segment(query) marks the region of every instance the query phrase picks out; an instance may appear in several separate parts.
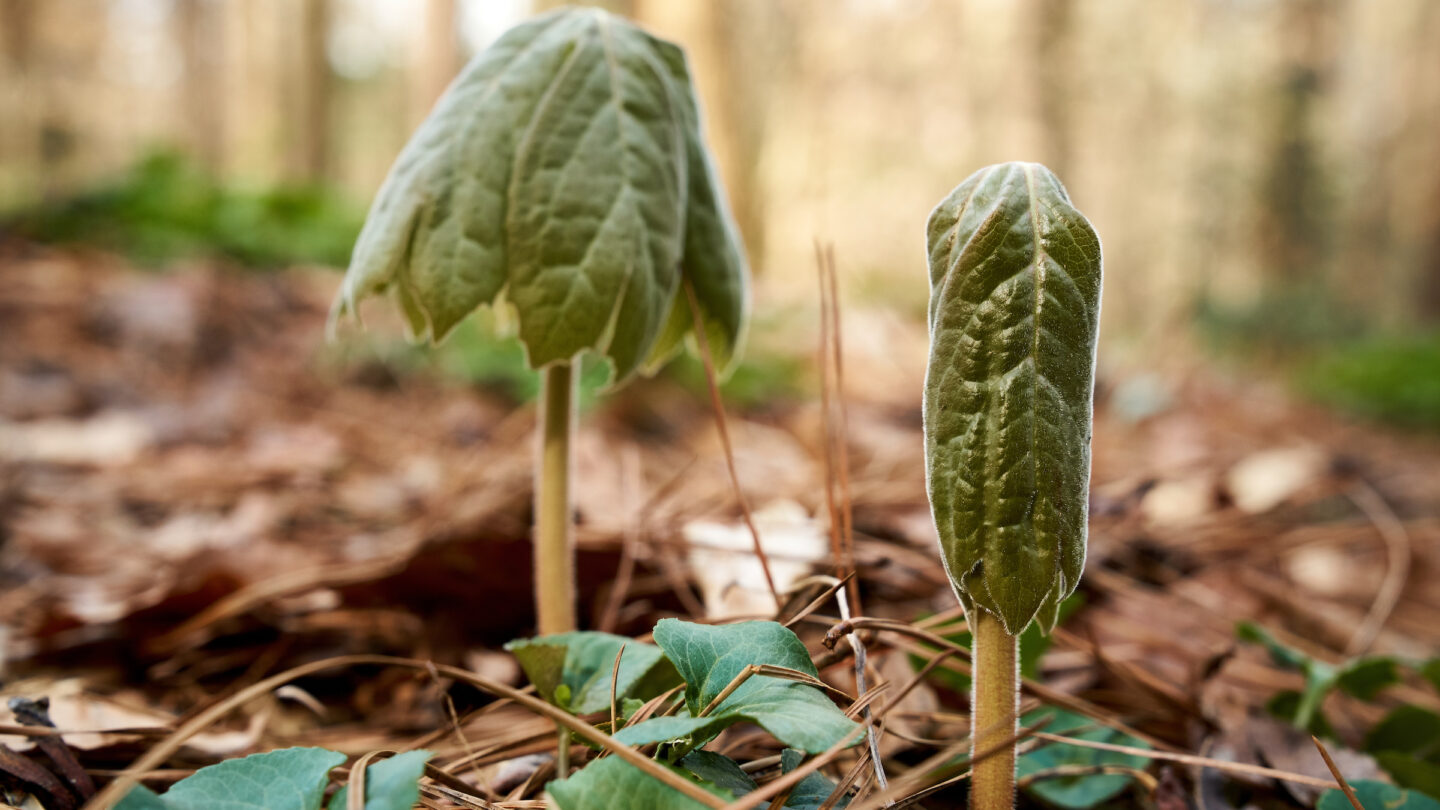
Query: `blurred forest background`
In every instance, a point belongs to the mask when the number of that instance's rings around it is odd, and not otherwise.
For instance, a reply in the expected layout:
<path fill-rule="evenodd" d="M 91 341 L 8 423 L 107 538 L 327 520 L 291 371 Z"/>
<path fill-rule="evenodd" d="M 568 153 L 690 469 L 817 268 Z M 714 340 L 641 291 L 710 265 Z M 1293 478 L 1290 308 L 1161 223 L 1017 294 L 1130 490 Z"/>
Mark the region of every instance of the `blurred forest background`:
<path fill-rule="evenodd" d="M 1311 807 L 1329 774 L 1307 732 L 1321 733 L 1351 779 L 1381 779 L 1440 795 L 1440 317 L 1440 0 L 611 0 L 607 7 L 686 47 L 701 94 L 707 132 L 753 263 L 754 315 L 743 362 L 723 387 L 736 480 L 733 484 L 700 361 L 682 356 L 658 376 L 597 399 L 604 368 L 585 368 L 575 466 L 580 626 L 642 637 L 663 617 L 769 616 L 774 607 L 740 515 L 748 498 L 783 590 L 818 572 L 858 571 L 856 615 L 916 623 L 962 644 L 954 595 L 940 566 L 925 485 L 920 396 L 927 355 L 924 225 L 932 206 L 981 166 L 1028 159 L 1052 166 L 1104 240 L 1105 272 L 1086 574 L 1062 628 L 1030 649 L 1029 674 L 1125 735 L 1105 738 L 1304 772 L 1310 787 L 1249 780 L 1238 799 L 1206 798 L 1201 807 Z M 530 549 L 535 380 L 515 339 L 492 340 L 483 311 L 436 351 L 407 345 L 391 306 L 367 307 L 368 327 L 326 342 L 326 315 L 368 204 L 397 153 L 466 59 L 549 0 L 0 0 L 0 696 L 47 697 L 60 729 L 168 727 L 210 700 L 290 667 L 345 653 L 387 653 L 461 665 L 517 686 L 525 681 L 503 643 L 533 632 Z M 434 744 L 446 768 L 495 768 L 476 783 L 523 801 L 545 783 L 533 755 L 555 749 L 553 725 L 515 706 L 471 717 L 485 699 L 443 679 L 370 670 L 304 679 L 325 717 L 276 695 L 217 727 L 168 763 L 180 769 L 286 744 L 328 745 L 353 754 Z M 897 710 L 884 761 L 908 769 L 962 730 L 969 686 L 949 659 Z M 877 684 L 908 682 L 937 649 L 886 629 L 867 641 Z M 89 767 L 116 772 L 150 743 L 120 734 L 65 736 Z M 833 244 L 839 305 L 822 305 L 816 248 Z M 800 629 L 812 652 L 840 620 L 819 611 Z M 818 665 L 832 682 L 851 686 L 845 643 Z M 738 760 L 777 753 L 743 733 L 725 745 Z M 1171 800 L 1134 805 L 1177 807 L 1171 770 L 1156 768 Z M 1186 770 L 1197 791 L 1235 785 Z M 1337 672 L 1383 675 L 1358 691 Z"/>
<path fill-rule="evenodd" d="M 607 5 L 688 48 L 702 90 L 707 125 L 762 288 L 762 313 L 813 298 L 813 241 L 834 242 L 846 294 L 919 316 L 926 298 L 921 227 L 931 205 L 983 164 L 1036 159 L 1054 168 L 1104 237 L 1107 276 L 1102 357 L 1145 365 L 1190 356 L 1197 341 L 1288 362 L 1312 393 L 1403 422 L 1440 423 L 1440 393 L 1422 390 L 1440 369 L 1440 4 L 1428 0 L 797 0 L 617 0 Z M 204 247 L 256 265 L 298 259 L 342 266 L 364 208 L 398 150 L 466 58 L 545 2 L 510 0 L 3 0 L 0 11 L 0 206 L 15 228 L 46 238 L 101 241 L 156 263 Z"/>

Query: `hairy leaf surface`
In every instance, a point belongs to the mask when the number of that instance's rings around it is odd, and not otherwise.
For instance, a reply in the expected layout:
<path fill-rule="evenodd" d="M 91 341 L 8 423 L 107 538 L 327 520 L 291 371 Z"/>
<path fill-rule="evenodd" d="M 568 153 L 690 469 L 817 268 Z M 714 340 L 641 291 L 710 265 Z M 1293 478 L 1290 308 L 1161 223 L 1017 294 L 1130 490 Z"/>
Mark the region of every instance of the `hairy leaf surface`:
<path fill-rule="evenodd" d="M 693 326 L 681 279 L 694 287 L 709 342 L 722 365 L 735 354 L 744 325 L 748 292 L 743 252 L 701 137 L 696 102 L 683 51 L 602 10 L 568 8 L 515 27 L 467 66 L 403 150 L 372 206 L 335 308 L 337 317 L 353 312 L 360 299 L 386 290 L 395 293 L 415 336 L 439 340 L 475 308 L 504 299 L 514 307 L 530 363 L 537 368 L 591 349 L 611 359 L 618 383 L 638 369 L 653 371 L 670 357 Z"/>
<path fill-rule="evenodd" d="M 928 488 L 947 572 L 966 610 L 978 607 L 998 616 L 1011 634 L 1018 634 L 1038 615 L 1044 628 L 1053 627 L 1060 601 L 1077 587 L 1085 556 L 1092 396 L 1101 281 L 1101 252 L 1098 237 L 1051 172 L 1038 164 L 1010 163 L 986 168 L 964 181 L 933 212 L 928 223 L 931 352 L 926 377 L 924 406 Z"/>

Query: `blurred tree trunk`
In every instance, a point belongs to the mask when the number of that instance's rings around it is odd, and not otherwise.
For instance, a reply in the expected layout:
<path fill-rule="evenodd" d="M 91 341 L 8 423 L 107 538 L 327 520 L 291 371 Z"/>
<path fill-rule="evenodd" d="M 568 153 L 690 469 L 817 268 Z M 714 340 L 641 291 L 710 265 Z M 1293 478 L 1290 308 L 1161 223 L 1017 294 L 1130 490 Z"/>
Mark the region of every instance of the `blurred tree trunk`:
<path fill-rule="evenodd" d="M 1440 326 L 1440 170 L 1433 166 L 1431 168 L 1433 189 L 1431 193 L 1428 208 L 1428 226 L 1429 242 L 1419 270 L 1420 276 L 1418 280 L 1418 310 L 1417 314 L 1419 322 L 1430 327 Z"/>
<path fill-rule="evenodd" d="M 32 40 L 32 0 L 0 0 L 0 44 L 4 49 L 4 55 L 7 63 L 17 74 L 24 76 L 30 60 L 30 48 Z"/>
<path fill-rule="evenodd" d="M 456 11 L 456 0 L 424 0 L 424 23 L 409 76 L 409 84 L 407 104 L 409 122 L 413 128 L 426 116 L 462 65 L 462 61 Z"/>
<path fill-rule="evenodd" d="M 0 193 L 22 198 L 34 192 L 35 179 L 33 168 L 39 159 L 37 95 L 32 72 L 33 24 L 33 0 L 0 0 L 0 48 L 5 49 L 0 64 L 0 115 L 6 119 L 5 126 L 0 127 L 0 161 L 13 181 L 9 188 L 0 188 Z"/>
<path fill-rule="evenodd" d="M 1264 177 L 1260 251 L 1270 282 L 1298 290 L 1302 284 L 1319 290 L 1325 279 L 1329 223 L 1325 171 L 1321 162 L 1316 110 L 1329 86 L 1336 56 L 1337 8 L 1340 0 L 1291 0 L 1284 5 L 1277 42 L 1283 53 L 1280 82 L 1273 104 L 1273 139 L 1269 146 L 1269 158 Z"/>
<path fill-rule="evenodd" d="M 327 54 L 327 39 L 330 17 L 330 0 L 297 0 L 290 12 L 298 15 L 294 56 L 284 61 L 295 66 L 294 72 L 283 78 L 281 86 L 282 106 L 288 134 L 287 167 L 292 178 L 312 182 L 324 182 L 328 177 L 333 164 L 330 153 L 330 109 L 334 81 Z"/>
<path fill-rule="evenodd" d="M 214 173 L 220 173 L 224 167 L 226 130 L 224 72 L 226 59 L 224 20 L 224 11 L 219 0 L 181 0 L 178 10 L 179 37 L 184 58 L 184 94 L 185 116 L 190 128 L 190 139 L 195 153 L 204 166 Z"/>
<path fill-rule="evenodd" d="M 766 138 L 768 101 L 776 86 L 778 42 L 786 42 L 787 23 L 771 0 L 729 0 L 723 3 L 706 0 L 637 0 L 631 4 L 636 21 L 684 45 L 700 99 L 704 134 L 714 156 L 738 227 L 744 239 L 752 267 L 759 267 L 765 252 L 765 198 L 760 160 Z"/>
<path fill-rule="evenodd" d="M 1043 162 L 1063 180 L 1068 177 L 1071 152 L 1070 128 L 1071 124 L 1068 78 L 1074 66 L 1070 44 L 1073 25 L 1073 0 L 1032 0 L 1029 8 L 1032 52 L 1032 64 L 1037 121 L 1040 127 L 1040 152 Z"/>
<path fill-rule="evenodd" d="M 636 0 L 532 0 L 532 7 L 537 14 L 546 12 L 567 6 L 586 6 L 602 8 L 615 14 L 624 16 L 634 19 Z"/>

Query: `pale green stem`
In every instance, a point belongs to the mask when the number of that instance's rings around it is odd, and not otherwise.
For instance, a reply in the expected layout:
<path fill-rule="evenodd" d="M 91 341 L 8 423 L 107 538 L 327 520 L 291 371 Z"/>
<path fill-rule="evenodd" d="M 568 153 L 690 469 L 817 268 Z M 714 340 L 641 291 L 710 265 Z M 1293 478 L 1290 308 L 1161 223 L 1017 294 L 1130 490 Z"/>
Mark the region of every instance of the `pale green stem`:
<path fill-rule="evenodd" d="M 971 706 L 972 756 L 989 753 L 987 757 L 973 765 L 971 781 L 970 810 L 1013 810 L 1015 794 L 1015 761 L 1014 737 L 1016 732 L 1019 700 L 1018 681 L 1018 638 L 1007 633 L 1000 620 L 977 606 L 970 611 L 974 648 L 973 689 Z"/>
<path fill-rule="evenodd" d="M 543 370 L 540 400 L 540 428 L 539 462 L 535 482 L 535 522 L 534 545 L 535 591 L 538 632 L 542 636 L 576 630 L 574 543 L 571 522 L 570 470 L 572 457 L 570 439 L 575 421 L 575 377 L 571 363 L 554 363 Z"/>

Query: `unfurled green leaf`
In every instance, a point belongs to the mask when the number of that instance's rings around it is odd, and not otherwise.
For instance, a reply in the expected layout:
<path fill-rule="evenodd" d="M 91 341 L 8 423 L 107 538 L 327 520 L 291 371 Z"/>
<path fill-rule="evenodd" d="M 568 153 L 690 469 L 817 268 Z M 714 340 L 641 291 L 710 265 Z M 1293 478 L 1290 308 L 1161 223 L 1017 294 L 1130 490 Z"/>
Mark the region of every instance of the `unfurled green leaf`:
<path fill-rule="evenodd" d="M 143 785 L 137 785 L 116 804 L 115 810 L 168 810 L 173 805 L 167 805 L 163 799 L 148 788 Z"/>
<path fill-rule="evenodd" d="M 1399 786 L 1420 790 L 1432 796 L 1440 796 L 1440 715 L 1418 706 L 1402 705 L 1393 710 L 1370 730 L 1365 739 L 1364 750 L 1374 756 L 1376 760 Z"/>
<path fill-rule="evenodd" d="M 1033 781 L 1025 790 L 1051 804 L 1070 810 L 1087 810 L 1123 792 L 1132 783 L 1132 777 L 1121 774 L 1096 774 L 1080 776 L 1060 776 Z M 1042 747 L 1021 756 L 1017 762 L 1017 777 L 1025 777 L 1069 766 L 1117 765 L 1139 768 L 1145 767 L 1149 760 L 1140 756 L 1048 742 Z M 1045 728 L 1046 732 L 1083 740 L 1146 748 L 1151 747 L 1142 740 L 1115 730 L 1097 725 L 1091 719 L 1058 709 L 1046 708 L 1026 715 L 1020 723 L 1028 727 L 1047 717 L 1052 718 Z"/>
<path fill-rule="evenodd" d="M 630 763 L 611 755 L 591 763 L 569 778 L 550 782 L 546 789 L 561 810 L 703 810 L 705 805 L 662 783 Z M 698 782 L 704 789 L 729 802 L 733 798 L 729 793 L 705 782 Z M 692 778 L 683 771 L 672 768 L 677 773 Z"/>
<path fill-rule="evenodd" d="M 928 226 L 931 350 L 926 378 L 924 412 L 929 493 L 946 569 L 962 603 L 997 615 L 1011 634 L 1016 636 L 1038 615 L 1043 628 L 1053 627 L 1060 602 L 1077 587 L 1085 559 L 1092 397 L 1101 285 L 1101 252 L 1098 237 L 1051 172 L 1038 164 L 1010 163 L 986 168 L 964 181 L 932 212 Z"/>
<path fill-rule="evenodd" d="M 1262 645 L 1277 666 L 1301 672 L 1305 678 L 1305 688 L 1298 692 L 1286 691 L 1277 693 L 1266 705 L 1272 713 L 1298 727 L 1320 736 L 1333 736 L 1333 730 L 1320 709 L 1324 701 L 1336 687 L 1353 697 L 1370 701 L 1383 689 L 1400 681 L 1399 665 L 1395 659 L 1387 657 L 1368 657 L 1352 659 L 1337 665 L 1328 664 L 1276 639 L 1269 631 L 1254 622 L 1237 623 L 1236 634 L 1239 639 Z"/>
<path fill-rule="evenodd" d="M 612 675 L 617 654 L 624 647 L 615 688 L 616 699 L 623 701 L 628 698 L 646 700 L 680 684 L 679 675 L 657 646 L 606 633 L 583 631 L 512 641 L 505 648 L 514 654 L 539 694 L 546 700 L 579 714 L 607 710 L 610 705 Z"/>
<path fill-rule="evenodd" d="M 1440 691 L 1440 658 L 1433 658 L 1424 662 L 1419 669 L 1421 675 L 1438 691 Z"/>
<path fill-rule="evenodd" d="M 1418 706 L 1402 705 L 1392 711 L 1369 731 L 1365 739 L 1364 750 L 1373 753 L 1384 751 L 1398 751 L 1434 759 L 1440 765 L 1440 715 Z"/>
<path fill-rule="evenodd" d="M 630 745 L 678 741 L 682 752 L 699 746 L 733 723 L 747 721 L 760 725 L 785 744 L 812 754 L 823 751 L 859 729 L 822 692 L 813 686 L 764 675 L 751 676 L 702 718 L 697 716 L 751 664 L 768 664 L 787 668 L 812 676 L 819 676 L 805 648 L 793 632 L 775 622 L 750 622 L 712 627 L 667 618 L 658 623 L 653 636 L 686 683 L 686 716 L 654 718 L 621 730 L 615 738 Z"/>
<path fill-rule="evenodd" d="M 438 340 L 475 308 L 503 299 L 513 306 L 532 368 L 570 359 L 584 351 L 597 351 L 613 363 L 617 383 L 639 368 L 658 369 L 693 325 L 680 283 L 686 278 L 695 290 L 712 351 L 722 362 L 734 356 L 744 327 L 748 277 L 739 241 L 702 140 L 697 105 L 682 50 L 610 14 L 596 9 L 564 9 L 515 27 L 468 65 L 408 143 L 380 190 L 355 249 L 335 313 L 350 314 L 361 298 L 384 291 L 395 293 L 415 335 Z"/>
<path fill-rule="evenodd" d="M 413 750 L 390 757 L 366 768 L 365 801 L 364 810 L 410 810 L 419 800 L 419 779 L 423 776 L 425 765 L 432 752 L 421 750 Z M 330 810 L 345 810 L 348 797 L 348 786 L 344 786 L 333 796 L 328 806 Z"/>
<path fill-rule="evenodd" d="M 1394 781 L 1398 786 L 1419 791 L 1431 797 L 1440 796 L 1440 765 L 1396 751 L 1382 751 L 1373 755 L 1376 761 Z"/>
<path fill-rule="evenodd" d="M 814 772 L 803 778 L 790 792 L 784 806 L 793 810 L 818 810 L 836 789 L 837 784 L 818 772 Z M 799 767 L 803 760 L 802 752 L 792 749 L 786 749 L 781 752 L 782 773 L 787 774 Z M 850 802 L 850 796 L 842 796 L 833 806 L 837 808 L 847 807 Z"/>
<path fill-rule="evenodd" d="M 283 810 L 319 810 L 328 782 L 328 772 L 345 761 L 344 754 L 317 748 L 290 748 L 225 761 L 204 768 L 177 783 L 160 797 L 144 788 L 137 788 L 117 805 L 116 810 Z"/>
<path fill-rule="evenodd" d="M 1336 674 L 1336 685 L 1344 692 L 1362 700 L 1371 700 L 1385 688 L 1400 682 L 1401 678 L 1397 663 L 1394 659 L 1386 657 L 1366 657 L 1350 661 L 1340 667 Z"/>
<path fill-rule="evenodd" d="M 759 786 L 734 760 L 720 754 L 703 750 L 697 750 L 689 753 L 680 760 L 679 765 L 701 779 L 730 792 L 737 798 L 754 790 Z"/>
<path fill-rule="evenodd" d="M 1350 783 L 1364 810 L 1440 810 L 1440 801 L 1413 790 L 1407 790 L 1382 782 L 1371 780 L 1360 780 Z M 1352 810 L 1352 806 L 1343 792 L 1337 789 L 1331 789 L 1322 794 L 1316 806 L 1316 810 Z"/>

